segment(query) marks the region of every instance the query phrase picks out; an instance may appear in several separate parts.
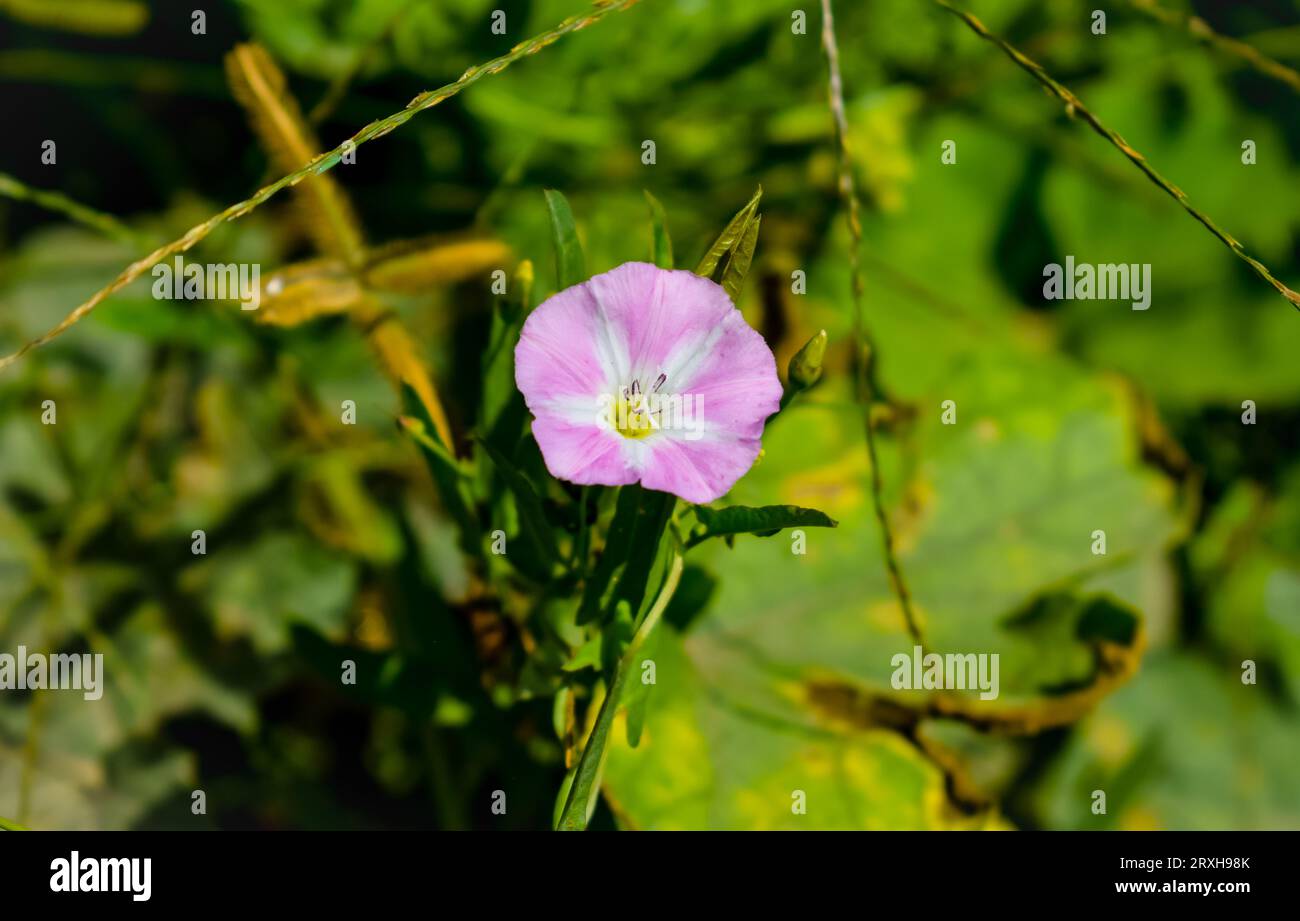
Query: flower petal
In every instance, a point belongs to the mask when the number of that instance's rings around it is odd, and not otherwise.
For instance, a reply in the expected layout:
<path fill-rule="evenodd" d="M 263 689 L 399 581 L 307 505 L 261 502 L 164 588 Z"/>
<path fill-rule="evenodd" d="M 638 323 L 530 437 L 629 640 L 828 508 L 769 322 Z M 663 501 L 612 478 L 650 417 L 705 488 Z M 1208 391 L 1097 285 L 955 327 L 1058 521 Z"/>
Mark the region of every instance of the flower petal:
<path fill-rule="evenodd" d="M 515 351 L 516 383 L 534 414 L 556 400 L 579 397 L 595 400 L 598 394 L 611 392 L 618 383 L 620 356 L 605 319 L 586 285 L 578 285 L 557 293 L 537 307 L 526 319 Z M 626 366 L 626 358 L 621 356 L 621 363 Z"/>
<path fill-rule="evenodd" d="M 705 437 L 694 441 L 679 437 L 679 432 L 671 434 L 646 440 L 649 456 L 645 459 L 640 481 L 645 488 L 672 493 L 692 503 L 702 504 L 714 501 L 729 491 L 738 479 L 750 469 L 762 448 L 759 438 L 747 439 Z"/>
<path fill-rule="evenodd" d="M 621 485 L 637 482 L 643 453 L 633 442 L 611 429 L 603 429 L 594 424 L 578 424 L 550 414 L 541 414 L 532 423 L 532 433 L 539 446 L 548 470 L 555 477 L 575 483 L 589 485 Z"/>
<path fill-rule="evenodd" d="M 526 321 L 516 351 L 516 381 L 534 417 L 533 432 L 551 474 L 573 482 L 621 485 L 639 480 L 648 488 L 670 492 L 695 503 L 712 501 L 729 490 L 757 459 L 765 419 L 778 409 L 781 391 L 774 358 L 761 335 L 749 327 L 720 285 L 689 272 L 663 270 L 647 263 L 627 263 L 546 299 Z M 601 400 L 638 381 L 644 394 L 655 391 L 661 375 L 666 376 L 660 396 L 681 397 L 687 408 L 683 427 L 666 427 L 643 438 L 628 438 L 604 423 L 600 415 Z"/>

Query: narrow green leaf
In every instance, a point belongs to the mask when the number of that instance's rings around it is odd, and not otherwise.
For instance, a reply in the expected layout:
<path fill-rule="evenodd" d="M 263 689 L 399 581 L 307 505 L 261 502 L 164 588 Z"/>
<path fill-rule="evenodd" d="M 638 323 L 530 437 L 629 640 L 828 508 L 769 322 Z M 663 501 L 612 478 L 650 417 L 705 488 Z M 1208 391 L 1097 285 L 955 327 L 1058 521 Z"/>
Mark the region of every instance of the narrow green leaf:
<path fill-rule="evenodd" d="M 761 221 L 761 214 L 755 214 L 752 220 L 747 223 L 736 245 L 727 256 L 722 271 L 721 284 L 733 302 L 737 302 L 755 252 Z"/>
<path fill-rule="evenodd" d="M 507 452 L 512 452 L 522 434 L 526 408 L 515 382 L 514 353 L 530 305 L 533 280 L 533 265 L 525 259 L 517 269 L 506 297 L 499 300 L 494 309 L 488 345 L 481 360 L 483 388 L 479 410 L 478 431 L 498 449 Z"/>
<path fill-rule="evenodd" d="M 613 671 L 609 692 L 600 707 L 595 724 L 579 759 L 565 803 L 556 826 L 559 830 L 584 830 L 598 792 L 610 731 L 618 711 L 625 701 L 626 689 L 634 672 L 639 672 L 640 654 L 662 616 L 679 584 L 683 566 L 681 547 L 677 544 L 665 579 L 654 602 Z M 626 602 L 618 602 L 623 616 L 630 616 Z"/>
<path fill-rule="evenodd" d="M 475 557 L 482 555 L 482 532 L 466 485 L 467 475 L 463 466 L 455 459 L 441 442 L 418 397 L 410 387 L 403 384 L 403 400 L 410 415 L 398 417 L 398 427 L 415 442 L 425 460 L 445 510 L 459 528 L 459 546 L 468 556 Z"/>
<path fill-rule="evenodd" d="M 573 776 L 563 808 L 556 826 L 558 830 L 575 831 L 585 830 L 599 787 L 599 780 L 609 737 L 630 672 L 625 666 L 617 669 L 613 683 L 601 704 L 594 726 L 584 746 Z"/>
<path fill-rule="evenodd" d="M 0 817 L 0 830 L 7 831 L 27 831 L 27 828 L 15 822 Z"/>
<path fill-rule="evenodd" d="M 623 487 L 618 492 L 614 514 L 608 530 L 605 546 L 591 575 L 586 582 L 576 622 L 581 625 L 595 621 L 601 610 L 601 603 L 610 582 L 618 568 L 625 563 L 629 548 L 640 502 L 639 487 Z"/>
<path fill-rule="evenodd" d="M 717 271 L 724 257 L 734 248 L 744 235 L 748 226 L 757 213 L 758 205 L 762 195 L 762 189 L 760 185 L 751 199 L 731 220 L 706 252 L 695 269 L 696 274 L 718 280 Z"/>
<path fill-rule="evenodd" d="M 666 269 L 672 269 L 674 263 L 671 240 L 668 232 L 666 214 L 663 205 L 647 189 L 644 193 L 650 208 L 652 232 L 652 261 L 656 266 Z"/>
<path fill-rule="evenodd" d="M 695 514 L 702 528 L 692 535 L 686 544 L 688 548 L 696 545 L 707 539 L 720 536 L 728 538 L 737 534 L 751 533 L 760 536 L 770 536 L 785 528 L 794 527 L 835 527 L 839 524 L 821 511 L 790 505 L 778 505 L 758 507 L 734 506 L 718 509 L 701 506 L 695 506 Z"/>
<path fill-rule="evenodd" d="M 546 189 L 545 193 L 553 234 L 556 253 L 556 272 L 558 288 L 563 289 L 579 283 L 587 278 L 584 257 L 571 208 L 565 196 L 557 190 Z"/>
<path fill-rule="evenodd" d="M 521 535 L 526 551 L 524 555 L 512 554 L 508 555 L 512 562 L 523 565 L 531 574 L 544 579 L 549 577 L 558 559 L 555 547 L 553 531 L 545 515 L 541 501 L 531 481 L 497 449 L 487 442 L 482 442 L 483 447 L 501 474 L 515 501 L 521 529 Z"/>
<path fill-rule="evenodd" d="M 642 678 L 642 673 L 646 660 L 655 660 L 660 630 L 649 635 L 643 646 L 630 660 L 630 674 L 623 701 L 626 712 L 626 734 L 628 745 L 633 748 L 638 747 L 645 725 L 651 692 L 654 685 L 645 683 Z"/>
<path fill-rule="evenodd" d="M 612 598 L 613 605 L 627 600 L 634 618 L 640 610 L 655 563 L 660 556 L 660 545 L 676 502 L 676 496 L 635 486 L 623 489 L 633 488 L 640 494 L 626 561 Z"/>

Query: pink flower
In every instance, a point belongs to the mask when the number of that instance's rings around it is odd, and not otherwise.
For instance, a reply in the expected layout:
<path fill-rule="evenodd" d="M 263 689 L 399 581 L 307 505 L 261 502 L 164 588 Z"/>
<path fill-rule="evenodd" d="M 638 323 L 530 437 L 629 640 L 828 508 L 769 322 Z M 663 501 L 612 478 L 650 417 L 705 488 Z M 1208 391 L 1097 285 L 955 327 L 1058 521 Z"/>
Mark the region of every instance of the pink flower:
<path fill-rule="evenodd" d="M 725 494 L 758 458 L 765 420 L 777 410 L 782 392 L 773 355 L 760 334 L 748 326 L 721 286 L 687 271 L 671 271 L 632 261 L 560 292 L 543 302 L 526 320 L 515 353 L 516 381 L 534 418 L 532 431 L 552 476 L 581 484 L 623 485 L 639 481 L 645 488 L 672 493 L 694 504 L 710 502 Z"/>

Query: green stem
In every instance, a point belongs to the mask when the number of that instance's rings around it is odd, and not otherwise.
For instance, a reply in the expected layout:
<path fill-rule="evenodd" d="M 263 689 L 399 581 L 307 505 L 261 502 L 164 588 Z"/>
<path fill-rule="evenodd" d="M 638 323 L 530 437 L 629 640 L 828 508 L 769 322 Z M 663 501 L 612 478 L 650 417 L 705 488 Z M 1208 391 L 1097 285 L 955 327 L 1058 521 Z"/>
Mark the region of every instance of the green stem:
<path fill-rule="evenodd" d="M 979 37 L 995 45 L 1018 66 L 1028 73 L 1052 95 L 1065 105 L 1068 114 L 1081 120 L 1118 150 L 1152 182 L 1176 201 L 1187 213 L 1201 224 L 1236 256 L 1250 266 L 1258 276 L 1280 293 L 1296 310 L 1300 311 L 1300 295 L 1275 277 L 1265 265 L 1248 254 L 1240 242 L 1220 227 L 1206 214 L 1191 204 L 1186 194 L 1154 169 L 1142 154 L 1129 145 L 1119 134 L 1102 123 L 1071 91 L 1048 74 L 1042 66 L 1000 37 L 990 32 L 977 17 L 954 6 L 946 0 L 933 1 L 958 18 Z"/>
<path fill-rule="evenodd" d="M 679 583 L 684 563 L 682 553 L 679 549 L 674 551 L 667 575 L 654 604 L 647 613 L 618 662 L 610 689 L 601 705 L 597 718 L 578 763 L 570 790 L 557 826 L 558 830 L 585 830 L 590 803 L 598 790 L 607 743 L 629 676 L 637 671 L 636 656 L 661 618 Z"/>
<path fill-rule="evenodd" d="M 93 209 L 79 203 L 56 191 L 36 189 L 5 173 L 0 173 L 0 195 L 16 200 L 27 202 L 64 215 L 81 224 L 137 249 L 146 249 L 156 245 L 156 241 L 132 229 L 113 216 Z"/>
<path fill-rule="evenodd" d="M 524 57 L 534 54 L 569 34 L 593 25 L 611 13 L 622 11 L 634 6 L 640 0 L 609 0 L 584 13 L 570 17 L 552 29 L 519 43 L 508 52 L 481 65 L 472 66 L 453 83 L 418 95 L 403 109 L 367 125 L 332 150 L 319 154 L 299 169 L 260 189 L 250 197 L 234 204 L 192 228 L 180 237 L 128 266 L 111 282 L 77 307 L 48 332 L 27 343 L 15 352 L 0 359 L 0 371 L 14 363 L 31 350 L 49 342 L 73 326 L 105 300 L 149 271 L 157 264 L 179 252 L 187 251 L 224 224 L 245 216 L 285 188 L 326 172 L 339 163 L 345 153 L 400 127 L 416 115 L 450 98 L 485 77 L 497 74 Z"/>
<path fill-rule="evenodd" d="M 872 405 L 874 399 L 882 393 L 874 374 L 878 354 L 864 316 L 863 303 L 864 287 L 861 269 L 862 229 L 859 214 L 860 207 L 854 184 L 848 140 L 848 128 L 831 0 L 822 0 L 823 25 L 822 40 L 828 64 L 828 97 L 834 124 L 839 166 L 839 190 L 846 207 L 846 216 L 850 232 L 850 270 L 853 306 L 855 354 L 854 360 L 855 400 L 860 403 L 864 422 L 866 446 L 870 464 L 872 501 L 880 532 L 885 565 L 892 589 L 898 600 L 905 625 L 912 639 L 919 645 L 925 645 L 902 568 L 895 551 L 895 540 L 884 498 L 884 485 L 880 470 Z"/>
<path fill-rule="evenodd" d="M 1217 33 L 1200 17 L 1162 8 L 1152 0 L 1130 0 L 1131 5 L 1151 18 L 1168 25 L 1186 30 L 1190 36 L 1219 51 L 1244 61 L 1257 71 L 1288 86 L 1300 94 L 1300 73 L 1293 69 L 1265 55 L 1246 42 Z"/>

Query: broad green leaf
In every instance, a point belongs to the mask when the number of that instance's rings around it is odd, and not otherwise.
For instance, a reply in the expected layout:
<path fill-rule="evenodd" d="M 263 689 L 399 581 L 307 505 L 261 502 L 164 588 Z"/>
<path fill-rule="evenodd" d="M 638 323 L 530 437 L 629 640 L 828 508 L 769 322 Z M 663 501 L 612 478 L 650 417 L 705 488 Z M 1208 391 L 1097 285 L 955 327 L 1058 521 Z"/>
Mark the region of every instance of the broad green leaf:
<path fill-rule="evenodd" d="M 1209 658 L 1194 652 L 1168 650 L 1153 654 L 1133 681 L 1102 703 L 1068 739 L 1033 802 L 1041 822 L 1048 828 L 1126 830 L 1295 829 L 1300 823 L 1300 775 L 1293 769 L 1300 757 L 1300 735 L 1294 731 L 1294 713 L 1278 705 L 1261 686 L 1242 685 L 1239 663 Z M 1106 814 L 1093 814 L 1093 790 L 1106 792 Z"/>
<path fill-rule="evenodd" d="M 657 681 L 647 689 L 645 726 L 636 748 L 616 729 L 610 742 L 603 782 L 612 811 L 621 827 L 652 830 L 705 829 L 717 830 L 908 829 L 985 828 L 1004 824 L 990 808 L 965 813 L 954 805 L 946 794 L 944 773 L 900 734 L 883 729 L 844 733 L 788 720 L 780 710 L 753 710 L 744 699 L 747 690 L 712 676 L 712 660 L 699 658 L 675 631 L 663 629 L 653 654 Z M 804 794 L 805 813 L 796 812 L 795 791 Z"/>
<path fill-rule="evenodd" d="M 652 262 L 661 269 L 672 269 L 674 264 L 672 246 L 667 227 L 667 219 L 663 205 L 647 189 L 644 193 L 650 209 L 652 232 L 651 246 Z"/>
<path fill-rule="evenodd" d="M 214 628 L 222 638 L 246 637 L 259 650 L 267 654 L 282 651 L 288 644 L 292 624 L 307 624 L 317 631 L 336 638 L 342 636 L 358 576 L 355 562 L 328 550 L 297 532 L 273 531 L 200 559 L 182 574 L 182 586 L 200 595 L 210 607 Z"/>
<path fill-rule="evenodd" d="M 1207 634 L 1232 662 L 1254 661 L 1259 682 L 1264 683 L 1271 672 L 1285 689 L 1293 704 L 1300 704 L 1300 467 L 1292 467 L 1275 490 L 1266 490 L 1251 483 L 1240 483 L 1223 499 L 1192 546 L 1191 558 L 1199 597 L 1205 614 Z"/>
<path fill-rule="evenodd" d="M 881 457 L 900 558 L 925 631 L 926 651 L 1000 656 L 998 697 L 981 701 L 977 690 L 915 691 L 893 688 L 894 656 L 914 651 L 883 566 L 859 415 L 840 381 L 777 416 L 765 434 L 765 458 L 732 491 L 736 503 L 774 500 L 822 509 L 841 526 L 808 532 L 802 556 L 783 540 L 741 541 L 729 552 L 712 541 L 696 548 L 693 559 L 716 574 L 719 583 L 703 615 L 693 622 L 671 669 L 660 652 L 658 685 L 651 690 L 643 738 L 635 751 L 614 745 L 604 780 L 618 821 L 633 827 L 931 827 L 994 820 L 985 800 L 947 802 L 942 770 L 880 717 L 902 714 L 902 728 L 920 726 L 930 707 L 976 724 L 1022 733 L 1073 722 L 1131 677 L 1137 665 L 1140 617 L 1129 598 L 1093 594 L 1093 583 L 1127 586 L 1121 575 L 1161 560 L 1163 544 L 1177 531 L 1172 486 L 1160 475 L 1139 466 L 1133 409 L 1121 390 L 1097 383 L 1066 363 L 986 346 L 948 374 L 945 391 L 962 395 L 958 426 L 942 426 L 936 396 L 912 432 L 913 448 L 925 460 L 909 482 L 892 439 L 883 437 Z M 824 765 L 816 797 L 841 804 L 813 814 L 809 763 Z M 792 789 L 809 791 L 809 820 L 790 815 Z M 1107 556 L 1100 559 L 1090 552 L 1091 532 L 1107 530 Z M 835 777 L 868 776 L 860 788 Z"/>
<path fill-rule="evenodd" d="M 563 289 L 573 286 L 587 278 L 583 252 L 570 206 L 564 195 L 559 191 L 547 189 L 545 193 L 553 236 L 556 258 L 556 275 L 558 288 Z"/>
<path fill-rule="evenodd" d="M 733 506 L 716 509 L 705 506 L 696 506 L 694 511 L 700 526 L 687 542 L 688 548 L 713 537 L 750 533 L 760 536 L 771 536 L 786 528 L 809 527 L 837 527 L 837 522 L 818 510 L 788 505 L 759 507 Z"/>
<path fill-rule="evenodd" d="M 103 654 L 102 698 L 88 702 L 78 690 L 45 692 L 37 750 L 26 753 L 32 709 L 25 702 L 0 698 L 0 813 L 35 829 L 112 829 L 134 826 L 169 798 L 185 796 L 199 784 L 195 756 L 173 746 L 140 742 L 164 738 L 163 724 L 175 716 L 207 717 L 241 734 L 254 732 L 260 720 L 249 693 L 228 674 L 219 678 L 204 668 L 171 628 L 170 616 L 152 602 L 127 613 L 121 624 L 108 625 L 88 644 L 87 652 Z M 27 815 L 18 817 L 23 767 L 30 757 L 32 771 Z"/>

